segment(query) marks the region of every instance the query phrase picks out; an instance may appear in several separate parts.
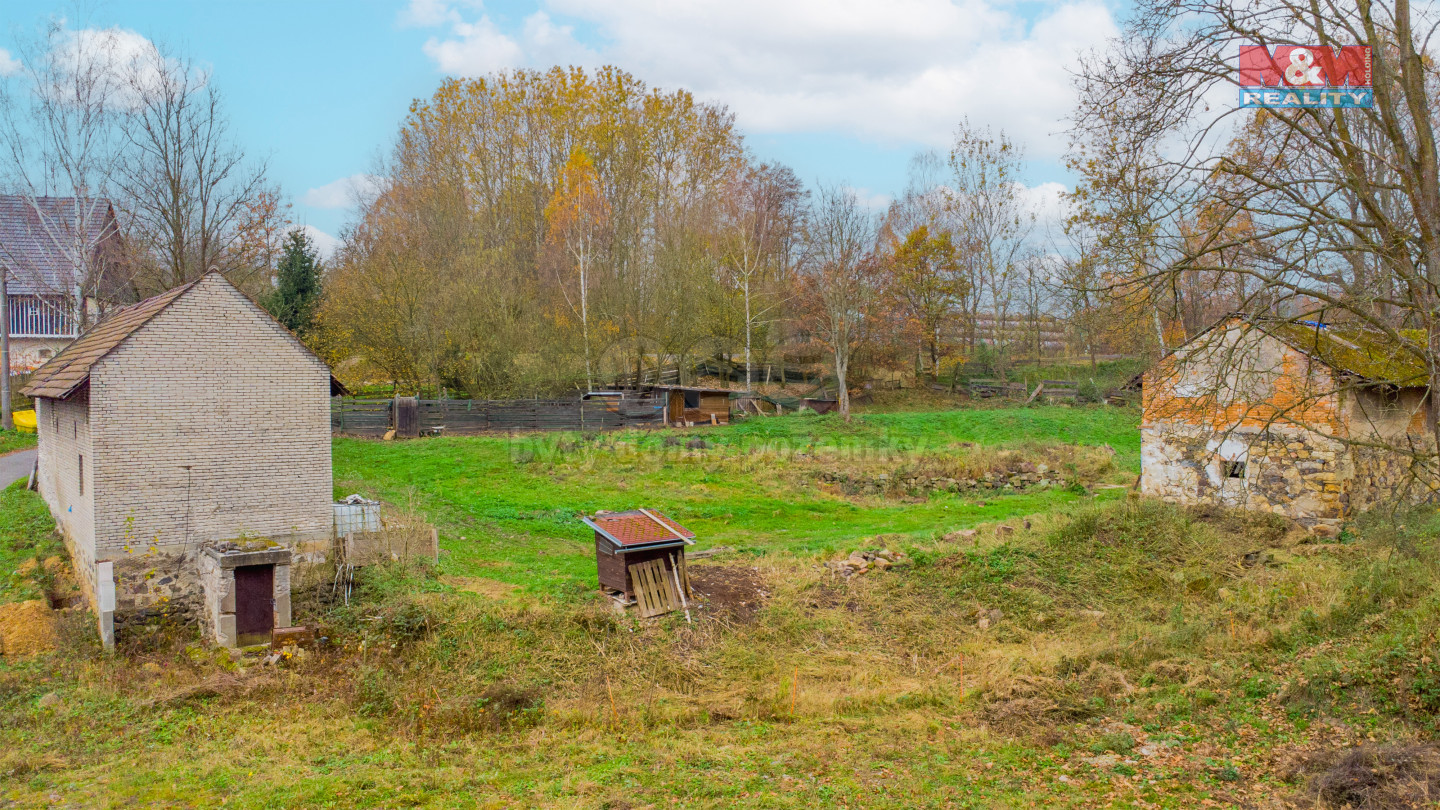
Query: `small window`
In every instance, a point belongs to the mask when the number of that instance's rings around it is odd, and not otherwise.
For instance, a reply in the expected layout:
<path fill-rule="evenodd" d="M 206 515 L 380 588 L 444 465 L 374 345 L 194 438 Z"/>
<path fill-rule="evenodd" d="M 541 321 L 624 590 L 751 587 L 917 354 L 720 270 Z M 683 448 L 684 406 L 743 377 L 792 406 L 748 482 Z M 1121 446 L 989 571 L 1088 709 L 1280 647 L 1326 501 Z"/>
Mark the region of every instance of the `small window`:
<path fill-rule="evenodd" d="M 1225 475 L 1226 478 L 1233 479 L 1245 479 L 1246 462 L 1243 460 L 1227 461 L 1222 462 Z"/>
<path fill-rule="evenodd" d="M 78 455 L 78 494 L 82 496 L 84 495 L 85 488 L 84 465 L 84 459 L 83 455 Z"/>

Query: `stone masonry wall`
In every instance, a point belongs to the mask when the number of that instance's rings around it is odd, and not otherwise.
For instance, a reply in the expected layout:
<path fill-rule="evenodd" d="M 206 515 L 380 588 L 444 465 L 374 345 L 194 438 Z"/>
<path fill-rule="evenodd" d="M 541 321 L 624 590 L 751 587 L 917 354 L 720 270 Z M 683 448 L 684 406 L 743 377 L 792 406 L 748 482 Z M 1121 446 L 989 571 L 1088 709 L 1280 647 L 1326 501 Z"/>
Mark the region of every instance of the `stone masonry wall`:
<path fill-rule="evenodd" d="M 1278 513 L 1323 534 L 1333 533 L 1348 513 L 1349 497 L 1344 484 L 1354 476 L 1353 462 L 1342 443 L 1302 429 L 1275 426 L 1265 430 L 1239 428 L 1226 432 L 1217 432 L 1185 423 L 1157 422 L 1142 427 L 1142 493 L 1179 503 L 1212 503 Z M 1238 478 L 1228 475 L 1233 471 L 1241 472 Z"/>

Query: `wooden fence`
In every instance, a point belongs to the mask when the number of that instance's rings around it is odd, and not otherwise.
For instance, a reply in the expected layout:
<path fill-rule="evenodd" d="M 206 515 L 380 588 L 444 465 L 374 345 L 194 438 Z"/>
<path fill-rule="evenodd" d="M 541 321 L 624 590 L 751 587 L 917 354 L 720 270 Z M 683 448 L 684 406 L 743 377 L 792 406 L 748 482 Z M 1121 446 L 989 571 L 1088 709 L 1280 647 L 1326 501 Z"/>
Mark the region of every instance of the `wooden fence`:
<path fill-rule="evenodd" d="M 630 427 L 664 426 L 664 399 L 656 397 L 619 400 L 522 400 L 500 401 L 460 400 L 417 400 L 414 405 L 418 416 L 415 431 L 420 434 L 465 435 L 498 432 L 609 430 Z M 338 398 L 332 401 L 331 421 L 332 433 L 365 436 L 382 436 L 394 426 L 395 400 Z"/>

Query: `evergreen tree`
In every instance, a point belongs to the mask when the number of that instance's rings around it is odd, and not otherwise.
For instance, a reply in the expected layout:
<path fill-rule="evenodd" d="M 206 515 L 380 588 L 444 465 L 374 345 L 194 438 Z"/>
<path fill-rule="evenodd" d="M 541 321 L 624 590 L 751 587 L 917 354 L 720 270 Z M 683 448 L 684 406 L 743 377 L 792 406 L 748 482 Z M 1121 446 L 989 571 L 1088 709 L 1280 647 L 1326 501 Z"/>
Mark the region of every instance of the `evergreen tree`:
<path fill-rule="evenodd" d="M 313 328 L 316 310 L 320 297 L 322 268 L 316 248 L 303 230 L 298 228 L 290 231 L 284 243 L 282 256 L 277 265 L 277 286 L 266 305 L 271 314 L 284 325 L 299 336 L 305 337 Z"/>

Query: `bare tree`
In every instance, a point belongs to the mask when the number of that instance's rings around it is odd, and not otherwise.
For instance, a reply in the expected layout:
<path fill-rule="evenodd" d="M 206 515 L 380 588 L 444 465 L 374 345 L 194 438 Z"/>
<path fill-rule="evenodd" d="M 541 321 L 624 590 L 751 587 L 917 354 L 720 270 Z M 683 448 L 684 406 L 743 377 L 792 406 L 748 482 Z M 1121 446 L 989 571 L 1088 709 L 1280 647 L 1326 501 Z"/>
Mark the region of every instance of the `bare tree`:
<path fill-rule="evenodd" d="M 801 282 L 811 331 L 830 349 L 837 383 L 839 412 L 846 421 L 851 417 L 847 376 L 854 353 L 868 336 L 874 309 L 882 294 L 883 288 L 874 255 L 878 226 L 875 216 L 863 207 L 853 189 L 847 187 L 823 186 L 817 192 L 817 204 L 808 221 L 806 229 L 806 251 L 801 271 Z"/>
<path fill-rule="evenodd" d="M 119 154 L 114 124 L 126 90 L 118 74 L 135 55 L 122 31 L 67 31 L 62 21 L 50 20 L 39 39 L 20 45 L 21 81 L 0 85 L 0 174 L 24 204 L 23 223 L 15 226 L 24 245 L 0 243 L 0 258 L 17 284 L 39 294 L 41 303 L 64 307 L 79 329 L 87 328 L 92 313 L 87 303 L 99 300 L 101 292 L 125 281 L 112 276 L 119 270 L 113 262 L 96 262 L 97 249 L 114 235 L 113 213 L 109 199 L 110 179 Z"/>
<path fill-rule="evenodd" d="M 271 193 L 264 160 L 251 162 L 230 135 L 220 93 L 209 80 L 209 76 L 186 59 L 171 57 L 152 45 L 131 67 L 125 77 L 133 106 L 122 119 L 126 156 L 118 172 L 124 211 L 137 238 L 144 238 L 155 278 L 145 279 L 152 288 L 166 289 L 191 281 L 214 266 L 228 275 L 241 276 L 257 270 L 246 248 L 251 241 L 246 229 L 254 227 L 253 213 L 264 208 L 256 203 Z"/>
<path fill-rule="evenodd" d="M 798 179 L 787 166 L 744 166 L 726 193 L 723 205 L 720 244 L 721 267 L 742 298 L 746 391 L 753 388 L 753 342 L 756 329 L 772 320 L 775 310 L 784 300 L 779 294 L 790 259 L 790 239 L 801 217 L 800 207 L 805 194 Z"/>
<path fill-rule="evenodd" d="M 1346 322 L 1378 337 L 1404 368 L 1423 367 L 1429 447 L 1394 446 L 1434 472 L 1436 439 L 1440 439 L 1440 402 L 1434 394 L 1440 384 L 1440 157 L 1436 136 L 1436 90 L 1440 82 L 1431 45 L 1437 24 L 1432 11 L 1413 15 L 1408 0 L 1382 4 L 1363 0 L 1277 0 L 1263 4 L 1232 0 L 1142 0 L 1119 41 L 1084 62 L 1077 78 L 1080 101 L 1074 120 L 1074 164 L 1083 176 L 1077 201 L 1112 257 L 1130 260 L 1118 279 L 1149 296 L 1162 349 L 1169 329 L 1183 326 L 1185 285 L 1197 278 L 1209 279 L 1199 294 L 1222 294 L 1248 315 L 1321 323 Z M 1334 45 L 1367 45 L 1374 65 L 1372 108 L 1275 108 L 1257 111 L 1214 101 L 1240 84 L 1237 46 L 1302 43 L 1309 58 L 1335 58 Z M 1416 382 L 1407 378 L 1351 380 L 1346 385 L 1406 387 Z"/>
<path fill-rule="evenodd" d="M 958 129 L 948 158 L 952 174 L 951 205 L 955 226 L 971 251 L 973 272 L 972 324 L 980 307 L 987 305 L 991 310 L 991 339 L 997 350 L 1002 343 L 1020 260 L 1036 219 L 1020 181 L 1024 160 L 1023 150 L 1005 134 L 971 126 L 967 120 Z"/>

